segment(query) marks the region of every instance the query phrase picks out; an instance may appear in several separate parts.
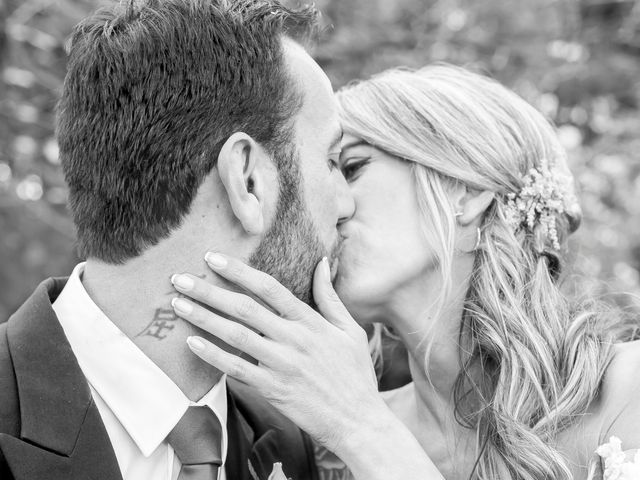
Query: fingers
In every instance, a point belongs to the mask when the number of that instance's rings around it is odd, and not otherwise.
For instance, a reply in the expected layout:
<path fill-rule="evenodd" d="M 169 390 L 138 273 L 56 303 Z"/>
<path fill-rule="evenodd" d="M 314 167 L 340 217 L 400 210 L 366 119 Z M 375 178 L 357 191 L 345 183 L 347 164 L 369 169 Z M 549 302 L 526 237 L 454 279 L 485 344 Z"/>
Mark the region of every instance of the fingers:
<path fill-rule="evenodd" d="M 219 370 L 240 381 L 258 389 L 267 383 L 266 373 L 263 369 L 235 355 L 225 351 L 212 343 L 200 337 L 188 337 L 187 343 L 192 352 L 206 362 L 215 367 Z"/>
<path fill-rule="evenodd" d="M 287 289 L 271 276 L 255 269 L 236 259 L 222 254 L 210 252 L 206 254 L 205 259 L 212 270 L 226 279 L 242 287 L 247 291 L 263 301 L 269 306 L 288 319 L 297 319 L 308 314 L 309 307 L 299 300 Z"/>
<path fill-rule="evenodd" d="M 261 336 L 245 326 L 216 314 L 189 300 L 182 298 L 174 298 L 171 303 L 177 315 L 203 330 L 220 339 L 232 347 L 241 351 L 266 364 L 271 364 L 274 360 L 276 348 L 271 341 Z"/>
<path fill-rule="evenodd" d="M 331 282 L 330 269 L 327 258 L 325 257 L 317 266 L 314 274 L 313 291 L 314 300 L 323 317 L 336 326 L 344 330 L 350 329 L 355 326 L 359 327 L 345 307 L 335 291 Z"/>
<path fill-rule="evenodd" d="M 282 333 L 286 333 L 286 329 L 281 327 L 277 316 L 248 296 L 222 288 L 189 274 L 172 275 L 171 280 L 176 290 L 193 299 L 233 318 L 238 320 L 271 338 Z"/>

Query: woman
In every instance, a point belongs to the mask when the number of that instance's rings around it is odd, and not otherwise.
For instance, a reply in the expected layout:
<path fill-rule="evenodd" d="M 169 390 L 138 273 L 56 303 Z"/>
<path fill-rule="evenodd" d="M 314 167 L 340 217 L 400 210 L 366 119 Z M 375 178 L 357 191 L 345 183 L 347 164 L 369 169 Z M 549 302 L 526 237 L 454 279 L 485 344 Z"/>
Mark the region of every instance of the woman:
<path fill-rule="evenodd" d="M 365 465 L 374 459 L 390 478 L 406 463 L 419 470 L 422 461 L 421 478 L 437 478 L 429 458 L 446 479 L 532 479 L 640 478 L 640 455 L 637 459 L 637 476 L 615 476 L 623 472 L 634 474 L 633 455 L 640 446 L 640 342 L 616 343 L 624 337 L 621 320 L 598 305 L 573 302 L 561 293 L 559 287 L 568 236 L 580 225 L 580 213 L 563 151 L 551 126 L 531 106 L 496 82 L 455 67 L 435 66 L 416 71 L 391 70 L 338 92 L 345 134 L 340 162 L 356 201 L 356 215 L 343 226 L 344 242 L 335 290 L 359 324 L 382 324 L 392 329 L 408 349 L 413 382 L 385 396 L 389 408 L 414 436 L 424 453 L 416 453 L 414 444 L 387 415 L 375 396 L 363 357 L 365 340 L 331 292 L 324 261 L 317 271 L 313 290 L 321 312 L 331 323 L 325 326 L 277 287 L 262 288 L 264 277 L 228 258 L 213 270 L 260 297 L 290 323 L 277 329 L 257 307 L 240 319 L 265 335 L 263 339 L 234 323 L 222 323 L 206 313 L 182 316 L 259 359 L 260 365 L 241 364 L 198 338 L 190 341 L 193 351 L 217 367 L 258 388 L 273 404 L 346 462 L 356 478 L 370 478 Z M 399 458 L 381 455 L 374 445 L 386 435 L 402 446 Z M 232 300 L 225 306 L 202 291 L 182 292 L 237 317 Z"/>

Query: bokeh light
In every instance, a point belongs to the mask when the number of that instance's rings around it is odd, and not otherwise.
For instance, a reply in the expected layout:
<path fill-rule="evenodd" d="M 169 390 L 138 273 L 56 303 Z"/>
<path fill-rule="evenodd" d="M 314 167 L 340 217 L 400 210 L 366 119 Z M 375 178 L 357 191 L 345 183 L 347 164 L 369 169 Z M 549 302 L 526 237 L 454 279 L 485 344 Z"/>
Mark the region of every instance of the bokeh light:
<path fill-rule="evenodd" d="M 363 78 L 387 68 L 402 65 L 414 68 L 436 61 L 444 61 L 478 70 L 504 83 L 541 110 L 556 125 L 577 182 L 585 220 L 572 242 L 576 259 L 574 271 L 598 293 L 615 292 L 640 293 L 640 61 L 640 2 L 625 0 L 562 0 L 525 2 L 518 0 L 395 0 L 317 0 L 317 5 L 323 12 L 324 34 L 312 52 L 337 88 L 357 78 Z M 73 225 L 66 210 L 67 191 L 61 170 L 58 146 L 54 138 L 55 106 L 65 74 L 65 45 L 75 24 L 103 4 L 103 0 L 69 0 L 54 2 L 6 0 L 0 12 L 0 58 L 0 265 L 0 322 L 21 303 L 43 277 L 67 274 L 76 262 Z M 616 295 L 615 301 L 626 307 L 634 301 Z M 284 1 L 294 6 L 298 0 Z"/>

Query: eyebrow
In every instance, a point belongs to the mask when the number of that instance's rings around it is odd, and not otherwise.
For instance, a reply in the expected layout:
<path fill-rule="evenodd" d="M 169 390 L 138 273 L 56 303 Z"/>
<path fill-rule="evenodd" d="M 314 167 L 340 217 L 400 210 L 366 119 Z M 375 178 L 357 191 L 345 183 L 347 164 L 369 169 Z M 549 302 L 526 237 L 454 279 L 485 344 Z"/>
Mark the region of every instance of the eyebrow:
<path fill-rule="evenodd" d="M 341 143 L 344 133 L 341 128 L 340 130 L 339 128 L 333 136 L 330 144 L 329 151 L 331 151 Z"/>

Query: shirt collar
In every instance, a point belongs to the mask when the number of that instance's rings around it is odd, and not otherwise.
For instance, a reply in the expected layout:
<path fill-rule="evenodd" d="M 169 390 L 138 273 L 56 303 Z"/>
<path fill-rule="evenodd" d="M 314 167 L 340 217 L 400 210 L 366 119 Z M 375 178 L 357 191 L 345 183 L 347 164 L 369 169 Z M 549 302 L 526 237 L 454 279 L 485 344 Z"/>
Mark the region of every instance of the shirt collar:
<path fill-rule="evenodd" d="M 198 402 L 191 402 L 171 379 L 138 348 L 116 325 L 112 323 L 88 295 L 81 281 L 85 263 L 80 263 L 73 271 L 63 290 L 53 304 L 53 308 L 82 370 L 89 383 L 109 407 L 145 457 L 150 456 L 164 440 L 190 406 L 195 405 L 208 405 L 216 415 L 223 426 L 222 455 L 224 462 L 228 442 L 226 428 L 227 412 L 226 375 Z"/>

